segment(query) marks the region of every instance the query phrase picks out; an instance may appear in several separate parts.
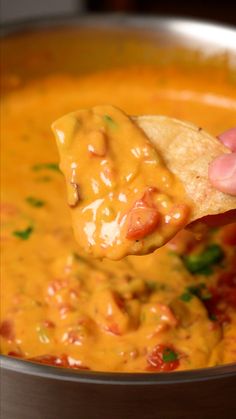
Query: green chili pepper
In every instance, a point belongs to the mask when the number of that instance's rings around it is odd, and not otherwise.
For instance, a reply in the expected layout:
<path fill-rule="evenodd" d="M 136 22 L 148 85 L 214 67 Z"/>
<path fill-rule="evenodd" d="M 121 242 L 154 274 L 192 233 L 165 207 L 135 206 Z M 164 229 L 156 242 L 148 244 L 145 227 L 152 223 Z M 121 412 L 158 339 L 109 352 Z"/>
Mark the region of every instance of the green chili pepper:
<path fill-rule="evenodd" d="M 223 259 L 224 255 L 223 251 L 219 245 L 217 244 L 210 244 L 204 251 L 199 254 L 191 254 L 183 257 L 182 259 L 186 268 L 193 274 L 198 274 L 209 275 L 213 272 L 212 270 L 212 266 L 218 263 Z"/>
<path fill-rule="evenodd" d="M 13 231 L 13 233 L 12 234 L 17 237 L 21 239 L 21 240 L 25 240 L 29 239 L 29 238 L 33 231 L 33 227 L 31 226 L 28 227 L 24 230 L 17 230 Z"/>
<path fill-rule="evenodd" d="M 43 200 L 30 196 L 26 198 L 26 202 L 30 205 L 34 207 L 38 207 L 37 208 L 41 207 L 45 205 L 45 201 L 43 201 Z"/>

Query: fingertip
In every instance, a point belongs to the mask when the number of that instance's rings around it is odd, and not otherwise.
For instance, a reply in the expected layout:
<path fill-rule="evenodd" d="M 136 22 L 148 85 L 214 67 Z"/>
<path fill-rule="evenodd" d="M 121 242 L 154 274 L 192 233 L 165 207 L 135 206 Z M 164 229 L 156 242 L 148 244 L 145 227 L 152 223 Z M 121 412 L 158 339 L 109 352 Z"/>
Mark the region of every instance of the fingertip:
<path fill-rule="evenodd" d="M 209 167 L 209 179 L 213 186 L 223 192 L 229 194 L 236 195 L 236 153 L 220 156 L 211 163 Z"/>
<path fill-rule="evenodd" d="M 226 131 L 220 135 L 218 137 L 223 144 L 227 147 L 233 151 L 236 151 L 236 127 L 234 128 L 232 128 Z"/>

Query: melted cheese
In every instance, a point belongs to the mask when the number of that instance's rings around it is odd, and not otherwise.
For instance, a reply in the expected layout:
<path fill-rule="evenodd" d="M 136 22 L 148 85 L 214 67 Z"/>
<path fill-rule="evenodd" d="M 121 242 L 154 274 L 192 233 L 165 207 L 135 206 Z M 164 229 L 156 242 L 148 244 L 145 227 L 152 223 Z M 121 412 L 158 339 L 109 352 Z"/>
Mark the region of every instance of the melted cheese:
<path fill-rule="evenodd" d="M 3 98 L 1 127 L 2 149 L 2 220 L 1 239 L 2 251 L 1 316 L 1 352 L 29 359 L 36 358 L 46 362 L 73 367 L 107 371 L 146 371 L 150 369 L 159 370 L 158 352 L 164 347 L 173 351 L 166 354 L 166 363 L 170 369 L 185 369 L 198 368 L 236 361 L 236 322 L 233 281 L 235 274 L 235 244 L 223 239 L 224 230 L 202 232 L 197 241 L 189 232 L 183 232 L 168 245 L 148 256 L 131 256 L 121 261 L 89 261 L 79 252 L 71 231 L 69 211 L 65 202 L 66 192 L 62 175 L 57 169 L 58 155 L 50 127 L 52 121 L 75 109 L 92 107 L 96 103 L 113 103 L 130 114 L 163 114 L 192 121 L 215 135 L 234 125 L 236 99 L 226 73 L 214 79 L 206 68 L 199 76 L 190 70 L 184 73 L 173 66 L 165 69 L 149 68 L 114 70 L 109 72 L 81 77 L 52 76 L 14 90 Z M 209 244 L 220 245 L 224 252 L 224 257 L 212 266 L 210 271 L 192 274 L 186 267 L 183 256 L 191 252 L 202 252 Z M 220 293 L 211 307 L 209 302 L 217 289 Z"/>
<path fill-rule="evenodd" d="M 162 246 L 187 224 L 190 211 L 183 187 L 176 177 L 169 171 L 153 146 L 145 135 L 131 119 L 120 110 L 112 106 L 102 106 L 87 110 L 83 110 L 68 114 L 55 122 L 53 126 L 60 154 L 60 166 L 65 176 L 67 185 L 68 203 L 71 209 L 74 231 L 77 242 L 88 254 L 98 257 L 106 257 L 116 260 L 131 254 L 147 254 Z"/>

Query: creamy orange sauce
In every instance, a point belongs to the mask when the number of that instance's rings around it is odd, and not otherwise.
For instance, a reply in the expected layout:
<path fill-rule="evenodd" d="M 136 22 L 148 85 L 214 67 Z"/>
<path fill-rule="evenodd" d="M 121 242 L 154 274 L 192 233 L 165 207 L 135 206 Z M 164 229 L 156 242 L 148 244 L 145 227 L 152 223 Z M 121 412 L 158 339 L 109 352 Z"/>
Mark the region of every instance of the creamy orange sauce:
<path fill-rule="evenodd" d="M 66 204 L 66 194 L 63 177 L 57 169 L 58 156 L 50 128 L 51 122 L 74 109 L 91 107 L 95 104 L 112 103 L 130 114 L 164 114 L 194 122 L 215 135 L 234 125 L 236 104 L 235 86 L 225 72 L 214 78 L 207 68 L 199 74 L 190 69 L 184 73 L 173 66 L 164 68 L 123 69 L 77 78 L 63 76 L 44 79 L 14 90 L 2 99 L 1 137 L 2 141 L 2 167 L 1 243 L 2 249 L 1 316 L 0 328 L 2 353 L 57 365 L 107 371 L 162 371 L 197 368 L 227 363 L 236 361 L 235 225 L 211 231 L 201 231 L 197 238 L 184 231 L 169 244 L 149 256 L 130 256 L 121 261 L 90 261 L 79 251 L 71 230 L 69 211 Z"/>
<path fill-rule="evenodd" d="M 68 201 L 72 215 L 74 232 L 77 242 L 87 253 L 96 257 L 106 257 L 116 260 L 131 254 L 146 254 L 151 252 L 164 244 L 187 224 L 190 213 L 190 207 L 187 203 L 183 187 L 180 182 L 167 168 L 158 153 L 140 128 L 126 115 L 121 110 L 109 105 L 71 113 L 57 120 L 53 125 L 60 155 L 60 167 L 66 178 Z"/>

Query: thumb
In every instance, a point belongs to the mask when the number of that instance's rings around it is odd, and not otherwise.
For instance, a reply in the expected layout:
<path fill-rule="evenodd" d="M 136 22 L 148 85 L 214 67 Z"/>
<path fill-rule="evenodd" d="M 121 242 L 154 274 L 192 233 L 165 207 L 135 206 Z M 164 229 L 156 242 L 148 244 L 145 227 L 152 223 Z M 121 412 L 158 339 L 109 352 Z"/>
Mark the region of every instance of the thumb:
<path fill-rule="evenodd" d="M 236 195 L 236 153 L 233 153 L 221 156 L 220 156 L 211 163 L 209 167 L 209 177 L 210 181 L 214 187 L 225 193 L 231 194 L 232 195 Z"/>
<path fill-rule="evenodd" d="M 232 151 L 236 152 L 236 127 L 234 128 L 232 128 L 227 131 L 226 131 L 220 135 L 218 137 L 222 143 Z"/>

